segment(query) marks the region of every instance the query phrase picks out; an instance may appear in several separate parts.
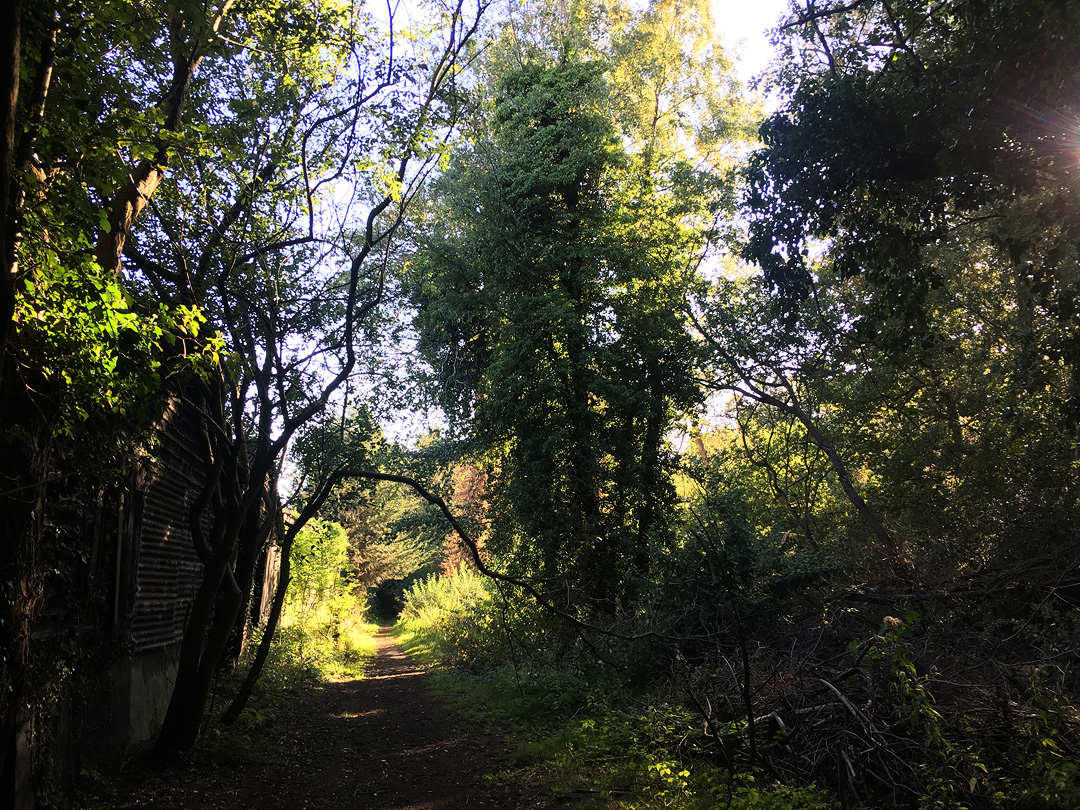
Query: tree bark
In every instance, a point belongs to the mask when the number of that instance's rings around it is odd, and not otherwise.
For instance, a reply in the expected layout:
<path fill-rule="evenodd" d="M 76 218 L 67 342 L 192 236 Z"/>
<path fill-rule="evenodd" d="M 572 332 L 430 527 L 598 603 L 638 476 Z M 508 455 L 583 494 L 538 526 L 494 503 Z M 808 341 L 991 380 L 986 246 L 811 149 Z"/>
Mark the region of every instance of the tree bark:
<path fill-rule="evenodd" d="M 252 619 L 250 605 L 256 569 L 268 538 L 273 529 L 272 508 L 265 498 L 250 505 L 241 533 L 235 567 L 238 578 L 237 585 L 241 593 L 241 604 L 234 622 L 233 628 L 220 665 L 221 668 L 235 667 L 241 657 Z"/>
<path fill-rule="evenodd" d="M 649 554 L 652 529 L 656 521 L 657 494 L 656 490 L 660 483 L 659 467 L 663 425 L 664 393 L 660 378 L 660 370 L 655 359 L 649 359 L 647 377 L 650 383 L 649 410 L 645 417 L 645 429 L 641 453 L 641 499 L 638 510 L 637 533 L 637 546 L 634 550 L 634 561 L 636 572 L 642 579 L 647 578 L 651 562 Z"/>
<path fill-rule="evenodd" d="M 835 447 L 801 406 L 792 394 L 790 403 L 750 385 L 752 390 L 741 390 L 745 395 L 793 416 L 803 425 L 811 439 L 826 455 L 846 496 L 887 554 L 891 562 L 896 563 L 899 559 L 899 550 L 895 541 L 882 523 L 875 510 L 870 507 L 854 487 L 846 466 Z"/>
<path fill-rule="evenodd" d="M 284 535 L 281 546 L 279 577 L 264 632 L 249 669 L 241 686 L 233 700 L 220 719 L 224 725 L 232 725 L 242 713 L 261 675 L 279 624 L 291 575 L 291 550 L 295 533 L 290 532 Z"/>
<path fill-rule="evenodd" d="M 279 509 L 275 520 L 281 540 L 281 551 L 279 577 L 266 626 L 258 649 L 243 683 L 233 701 L 223 714 L 222 721 L 225 725 L 231 725 L 242 713 L 261 674 L 282 614 L 291 572 L 291 549 L 298 534 L 318 513 L 339 482 L 350 475 L 345 469 L 338 469 L 318 484 L 314 494 L 286 531 L 284 529 Z"/>
<path fill-rule="evenodd" d="M 21 50 L 21 22 L 22 0 L 10 0 L 0 12 L 0 85 L 0 209 L 4 213 L 0 225 L 0 386 L 3 386 L 6 348 L 13 322 L 15 307 L 15 258 L 16 214 L 11 200 L 12 174 L 14 168 L 16 120 L 20 78 Z"/>

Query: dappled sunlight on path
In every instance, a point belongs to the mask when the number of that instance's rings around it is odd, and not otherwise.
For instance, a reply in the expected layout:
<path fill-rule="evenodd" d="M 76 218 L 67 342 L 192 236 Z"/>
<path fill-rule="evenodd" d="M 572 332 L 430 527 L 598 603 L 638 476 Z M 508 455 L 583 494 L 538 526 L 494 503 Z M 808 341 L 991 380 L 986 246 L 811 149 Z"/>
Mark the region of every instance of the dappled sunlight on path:
<path fill-rule="evenodd" d="M 457 718 L 426 691 L 426 675 L 401 649 L 385 627 L 377 636 L 377 655 L 365 678 L 320 683 L 295 696 L 287 711 L 280 740 L 281 756 L 269 763 L 244 762 L 233 765 L 195 760 L 167 773 L 142 774 L 94 807 L 116 810 L 139 807 L 192 810 L 293 810 L 311 808 L 342 810 L 523 810 L 547 807 L 548 791 L 511 781 L 490 785 L 482 776 L 506 769 L 511 749 L 505 733 L 480 720 Z"/>
<path fill-rule="evenodd" d="M 410 658 L 400 647 L 389 633 L 387 628 L 381 628 L 376 640 L 376 649 L 377 655 L 375 666 L 366 676 L 366 680 L 411 677 L 424 675 L 424 671 L 413 665 Z"/>
<path fill-rule="evenodd" d="M 330 807 L 330 802 L 359 810 L 461 810 L 465 808 L 513 808 L 538 806 L 515 793 L 513 786 L 491 787 L 478 777 L 504 767 L 505 744 L 454 718 L 424 690 L 425 675 L 400 648 L 385 627 L 377 636 L 377 656 L 365 679 L 325 684 L 301 704 L 310 704 L 309 726 L 295 725 L 295 753 L 308 775 L 303 800 Z M 315 714 L 316 706 L 325 707 L 322 721 Z"/>

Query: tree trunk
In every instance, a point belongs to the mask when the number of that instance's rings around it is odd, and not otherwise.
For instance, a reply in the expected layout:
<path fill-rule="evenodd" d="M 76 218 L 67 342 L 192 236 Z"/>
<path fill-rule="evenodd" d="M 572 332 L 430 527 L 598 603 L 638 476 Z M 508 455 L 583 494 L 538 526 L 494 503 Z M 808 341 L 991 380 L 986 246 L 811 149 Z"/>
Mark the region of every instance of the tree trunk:
<path fill-rule="evenodd" d="M 233 622 L 241 604 L 241 596 L 225 560 L 218 559 L 207 572 L 193 605 L 182 643 L 181 657 L 172 697 L 154 749 L 155 758 L 166 761 L 176 754 L 190 751 L 197 740 L 204 715 L 205 707 L 221 657 L 233 627 Z"/>
<path fill-rule="evenodd" d="M 96 249 L 96 256 L 100 267 L 119 276 L 124 246 L 136 222 L 164 178 L 169 159 L 167 148 L 160 141 L 153 159 L 141 161 L 128 176 L 128 182 L 118 189 L 105 205 L 110 227 L 99 234 Z M 172 132 L 178 131 L 196 71 L 201 61 L 206 42 L 214 36 L 235 0 L 224 0 L 220 9 L 207 25 L 197 31 L 191 31 L 181 9 L 173 9 L 169 21 L 169 39 L 172 52 L 173 76 L 167 93 L 160 106 L 164 116 L 163 131 Z"/>
<path fill-rule="evenodd" d="M 296 534 L 291 532 L 282 538 L 279 577 L 264 631 L 258 648 L 243 682 L 232 702 L 223 714 L 221 719 L 223 724 L 232 725 L 242 713 L 260 677 L 271 647 L 282 613 L 291 573 L 291 548 Z"/>
<path fill-rule="evenodd" d="M 799 404 L 789 386 L 790 402 L 786 402 L 756 388 L 752 391 L 742 391 L 749 397 L 794 416 L 803 426 L 812 440 L 826 455 L 847 498 L 870 529 L 893 565 L 899 563 L 899 550 L 895 541 L 882 523 L 875 510 L 871 508 L 856 490 L 845 465 L 838 452 L 807 412 Z"/>
<path fill-rule="evenodd" d="M 236 666 L 242 653 L 251 622 L 251 613 L 249 609 L 256 569 L 273 525 L 272 516 L 265 513 L 265 502 L 261 499 L 253 502 L 248 511 L 240 537 L 239 546 L 235 567 L 237 582 L 241 595 L 241 602 L 221 663 L 222 667 Z"/>
<path fill-rule="evenodd" d="M 46 482 L 50 466 L 51 442 L 47 426 L 34 416 L 40 413 L 29 398 L 26 385 L 9 385 L 0 391 L 0 424 L 19 427 L 24 432 L 18 436 L 0 435 L 0 597 L 0 755 L 0 795 L 14 795 L 20 729 L 28 721 L 27 708 L 34 685 L 29 675 L 32 630 L 44 600 L 44 578 L 41 544 L 46 504 Z"/>
<path fill-rule="evenodd" d="M 856 490 L 844 464 L 835 448 L 808 416 L 804 414 L 798 417 L 815 443 L 827 456 L 847 497 L 870 529 L 892 562 L 898 561 L 899 550 L 895 541 L 880 520 L 875 510 L 871 508 Z M 803 413 L 799 408 L 799 414 Z"/>
<path fill-rule="evenodd" d="M 636 573 L 643 579 L 648 577 L 650 562 L 649 551 L 651 544 L 650 534 L 654 525 L 657 500 L 656 488 L 660 485 L 659 470 L 663 423 L 664 400 L 659 370 L 654 359 L 650 360 L 648 371 L 650 386 L 650 407 L 645 419 L 645 431 L 642 444 L 641 459 L 641 500 L 638 511 L 637 530 L 637 544 L 633 554 Z"/>
<path fill-rule="evenodd" d="M 30 484 L 29 467 L 23 455 L 26 448 L 16 440 L 5 439 L 0 442 L 0 534 L 0 580 L 13 583 L 0 596 L 0 679 L 11 687 L 0 695 L 0 794 L 13 796 L 15 748 L 18 722 L 17 707 L 23 704 L 22 693 L 24 664 L 23 635 L 20 625 L 16 583 L 22 573 L 20 546 L 36 503 L 35 492 L 23 489 Z M 20 409 L 3 382 L 10 378 L 7 343 L 13 323 L 15 304 L 14 272 L 15 264 L 14 242 L 16 227 L 15 213 L 10 204 L 21 59 L 21 0 L 12 0 L 0 9 L 0 167 L 0 299 L 0 425 L 9 426 Z"/>
<path fill-rule="evenodd" d="M 0 211 L 4 212 L 0 225 L 0 386 L 3 386 L 6 347 L 13 321 L 15 306 L 15 256 L 16 212 L 11 202 L 12 176 L 14 164 L 16 121 L 20 74 L 21 50 L 21 0 L 9 0 L 0 11 L 0 77 Z"/>
<path fill-rule="evenodd" d="M 773 372 L 787 392 L 790 401 L 785 401 L 762 390 L 723 345 L 706 333 L 691 313 L 692 318 L 699 332 L 717 351 L 720 356 L 743 382 L 742 386 L 728 385 L 724 387 L 793 416 L 803 425 L 811 439 L 825 454 L 837 477 L 846 496 L 878 541 L 895 573 L 901 574 L 901 564 L 898 545 L 884 526 L 877 514 L 865 501 L 854 487 L 846 467 L 838 452 L 807 412 L 799 403 L 793 386 L 783 374 L 774 369 Z"/>

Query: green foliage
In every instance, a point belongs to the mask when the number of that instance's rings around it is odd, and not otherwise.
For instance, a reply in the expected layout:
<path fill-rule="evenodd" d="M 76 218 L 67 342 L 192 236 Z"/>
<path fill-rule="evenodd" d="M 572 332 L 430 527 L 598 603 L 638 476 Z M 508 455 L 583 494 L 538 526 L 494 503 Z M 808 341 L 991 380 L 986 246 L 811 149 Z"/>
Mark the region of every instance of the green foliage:
<path fill-rule="evenodd" d="M 104 273 L 93 261 L 83 267 L 66 264 L 41 265 L 33 277 L 24 281 L 26 293 L 17 300 L 18 348 L 23 362 L 35 361 L 48 384 L 55 390 L 59 412 L 52 423 L 54 432 L 72 438 L 84 433 L 87 422 L 103 426 L 118 418 L 125 431 L 159 417 L 163 407 L 164 377 L 194 373 L 208 374 L 220 360 L 221 339 L 198 334 L 206 320 L 197 309 L 181 306 L 171 312 L 162 305 L 140 306 L 111 275 Z"/>
<path fill-rule="evenodd" d="M 23 21 L 22 86 L 19 99 L 14 178 L 6 227 L 16 239 L 11 257 L 16 303 L 8 352 L 50 432 L 60 438 L 61 453 L 76 452 L 79 465 L 112 478 L 135 445 L 145 441 L 149 423 L 162 415 L 166 379 L 212 374 L 220 360 L 224 342 L 197 303 L 146 296 L 129 279 L 102 268 L 94 257 L 97 240 L 114 229 L 103 201 L 128 180 L 133 164 L 157 151 L 155 141 L 162 126 L 159 88 L 145 77 L 162 67 L 173 74 L 155 14 L 137 12 L 132 4 L 90 2 L 76 8 L 44 2 L 26 10 Z M 38 88 L 42 78 L 54 29 L 56 33 L 50 82 Z M 15 384 L 12 376 L 4 376 L 5 388 Z M 104 69 L 86 70 L 88 64 L 102 65 Z M 41 89 L 48 94 L 32 102 Z"/>
<path fill-rule="evenodd" d="M 1074 759 L 1076 727 L 1055 692 L 1044 691 L 1036 679 L 1019 705 L 1013 703 L 1008 722 L 1013 726 L 1006 734 L 976 730 L 975 718 L 946 713 L 938 704 L 937 693 L 947 687 L 941 675 L 918 660 L 917 647 L 926 630 L 919 615 L 911 610 L 902 621 L 887 618 L 886 626 L 870 644 L 853 642 L 848 647 L 852 659 L 873 677 L 889 683 L 891 718 L 882 718 L 899 756 L 913 767 L 911 789 L 920 796 L 919 808 L 953 808 L 990 807 L 1002 810 L 1040 807 L 1065 809 L 1073 806 L 1080 789 L 1080 772 Z"/>
<path fill-rule="evenodd" d="M 498 597 L 487 579 L 462 562 L 450 575 L 432 575 L 415 583 L 405 592 L 405 603 L 397 625 L 399 633 L 404 634 L 406 643 L 425 645 L 434 659 L 448 663 L 476 667 L 488 664 L 493 656 L 505 648 L 497 603 Z"/>
<path fill-rule="evenodd" d="M 802 325 L 798 330 L 775 328 L 782 306 L 761 277 L 721 280 L 700 293 L 701 322 L 715 349 L 710 364 L 716 388 L 733 392 L 728 411 L 737 421 L 739 443 L 722 451 L 742 478 L 760 515 L 802 545 L 839 547 L 862 569 L 880 570 L 881 547 L 865 528 L 825 451 L 828 441 L 846 469 L 853 490 L 871 504 L 910 560 L 931 580 L 1005 561 L 1030 558 L 1071 544 L 1077 501 L 1063 485 L 1072 474 L 1075 439 L 1062 406 L 1070 398 L 1070 373 L 1063 363 L 1039 349 L 1062 336 L 1060 324 L 1018 287 L 1007 265 L 983 244 L 984 226 L 972 224 L 963 243 L 938 243 L 925 254 L 941 272 L 919 307 L 925 338 L 904 347 L 895 342 L 906 326 L 898 313 L 881 333 L 875 325 L 875 282 L 866 277 L 841 278 L 828 250 L 813 263 L 817 288 L 814 297 L 790 306 Z M 1030 452 L 1044 460 L 1039 466 L 1026 463 Z"/>
<path fill-rule="evenodd" d="M 1080 222 L 1065 201 L 1076 182 L 1075 160 L 1069 155 L 1076 99 L 1068 90 L 1072 61 L 1061 58 L 1062 44 L 1074 39 L 1080 20 L 1072 3 L 1007 1 L 982 3 L 950 2 L 931 8 L 917 2 L 828 5 L 819 13 L 795 11 L 779 42 L 785 54 L 777 79 L 791 98 L 761 129 L 765 148 L 750 160 L 748 203 L 751 221 L 747 256 L 761 265 L 769 282 L 780 289 L 784 313 L 796 318 L 793 302 L 811 293 L 814 243 L 823 243 L 840 278 L 863 277 L 867 305 L 862 329 L 894 347 L 911 347 L 936 336 L 924 321 L 926 306 L 938 284 L 956 269 L 936 261 L 941 245 L 983 245 L 985 260 L 1015 282 L 1018 292 L 1059 322 L 1061 332 L 1040 351 L 1075 370 L 1078 345 L 1072 336 L 1076 326 L 1076 242 Z"/>
<path fill-rule="evenodd" d="M 469 451 L 488 476 L 492 515 L 489 545 L 515 571 L 563 581 L 596 609 L 609 612 L 632 596 L 632 582 L 647 573 L 648 543 L 670 531 L 673 514 L 672 459 L 666 437 L 680 414 L 699 405 L 702 394 L 692 374 L 696 351 L 681 310 L 688 283 L 715 233 L 711 226 L 724 206 L 728 180 L 660 148 L 666 141 L 655 133 L 634 132 L 653 146 L 633 154 L 620 144 L 611 109 L 612 91 L 603 62 L 568 60 L 555 65 L 528 63 L 500 75 L 493 90 L 490 113 L 479 124 L 481 138 L 456 153 L 449 169 L 432 187 L 431 220 L 438 225 L 423 237 L 414 268 L 420 349 L 436 375 L 442 404 L 470 438 Z"/>
<path fill-rule="evenodd" d="M 328 619 L 336 613 L 336 603 L 343 597 L 348 597 L 348 545 L 346 533 L 339 525 L 316 519 L 308 523 L 301 531 L 294 542 L 291 560 L 291 575 L 287 597 L 287 615 L 304 625 L 315 623 L 330 626 Z"/>
<path fill-rule="evenodd" d="M 1064 808 L 1073 807 L 1080 803 L 1080 767 L 1076 755 L 1079 743 L 1076 719 L 1070 719 L 1059 697 L 1035 684 L 1026 707 L 1029 720 L 1021 730 L 1020 761 L 1016 762 L 1014 772 L 1021 775 L 1017 778 L 1005 778 L 1003 786 L 996 786 L 992 780 L 987 780 L 987 788 L 1003 799 L 998 806 L 1022 808 Z"/>
<path fill-rule="evenodd" d="M 677 547 L 665 550 L 653 564 L 654 578 L 641 603 L 645 626 L 663 627 L 663 632 L 685 640 L 685 646 L 695 647 L 694 639 L 707 639 L 721 627 L 731 628 L 738 634 L 768 626 L 791 599 L 824 582 L 837 571 L 837 563 L 829 554 L 813 549 L 797 549 L 776 528 L 763 528 L 739 484 L 730 484 L 713 472 L 699 495 L 687 504 Z"/>
<path fill-rule="evenodd" d="M 363 619 L 365 609 L 350 561 L 347 535 L 339 524 L 316 519 L 307 524 L 294 541 L 291 562 L 291 574 L 281 626 L 271 649 L 272 658 L 285 677 L 290 669 L 319 677 L 360 676 L 365 664 L 374 654 L 374 644 L 371 637 L 372 626 Z"/>
<path fill-rule="evenodd" d="M 507 9 L 476 85 L 469 141 L 446 146 L 444 126 L 461 113 L 459 87 L 442 86 L 429 106 L 414 103 L 447 32 L 436 22 L 405 37 L 415 50 L 391 56 L 371 16 L 347 2 L 234 4 L 216 33 L 199 26 L 206 8 L 187 1 L 28 7 L 23 84 L 29 88 L 53 24 L 59 24 L 55 77 L 40 130 L 23 91 L 16 193 L 18 298 L 9 356 L 70 467 L 107 466 L 140 441 L 170 378 L 203 379 L 212 456 L 235 461 L 210 524 L 225 527 L 244 494 L 276 492 L 280 470 L 294 469 L 298 504 L 341 470 L 415 463 L 444 491 L 455 488 L 451 461 L 470 465 L 476 496 L 459 506 L 492 563 L 560 596 L 573 614 L 636 639 L 626 646 L 567 630 L 462 564 L 445 576 L 418 577 L 444 557 L 443 517 L 391 485 L 342 484 L 296 541 L 284 626 L 272 656 L 271 684 L 358 671 L 369 652 L 357 592 L 408 587 L 399 632 L 414 652 L 480 674 L 543 733 L 518 759 L 627 807 L 825 807 L 816 789 L 765 785 L 756 766 L 780 750 L 767 739 L 727 774 L 710 758 L 748 739 L 758 695 L 775 676 L 755 671 L 747 649 L 800 631 L 793 606 L 830 577 L 895 578 L 915 600 L 997 566 L 1016 568 L 1046 553 L 1063 571 L 1077 539 L 1078 244 L 1074 71 L 1080 15 L 1067 1 L 830 2 L 792 8 L 774 81 L 789 94 L 765 124 L 745 175 L 746 257 L 762 276 L 713 260 L 736 231 L 734 156 L 747 142 L 750 117 L 701 1 L 656 0 L 643 9 L 548 1 Z M 925 806 L 1066 807 L 1077 803 L 1076 728 L 1059 688 L 1038 686 L 1018 704 L 1008 742 L 983 743 L 938 699 L 946 682 L 916 653 L 910 617 L 851 667 L 887 686 L 871 694 Z M 400 382 L 382 345 L 411 303 L 419 352 L 460 443 L 429 437 L 409 459 L 389 448 L 350 384 L 358 368 Z M 167 174 L 127 239 L 119 275 L 90 258 L 117 224 L 106 205 L 146 160 Z M 693 716 L 662 690 L 631 696 L 628 685 L 662 678 L 683 686 L 727 682 L 730 711 L 704 743 Z M 1057 659 L 1075 654 L 1075 613 L 1044 608 L 1015 635 Z M 710 391 L 731 421 L 702 436 L 700 460 L 680 458 L 672 438 L 703 411 Z M 176 57 L 201 56 L 181 122 L 166 123 L 163 104 Z M 439 164 L 409 250 L 391 241 L 406 204 Z M 869 501 L 896 540 L 889 557 L 861 523 Z M 238 560 L 236 536 L 211 542 L 222 560 Z M 2 440 L 30 447 L 28 427 L 15 423 Z M 409 398 L 399 390 L 381 396 L 384 411 Z M 868 757 L 889 750 L 874 731 Z M 613 676 L 591 656 L 624 666 Z"/>
<path fill-rule="evenodd" d="M 523 770 L 550 784 L 557 797 L 592 796 L 579 806 L 593 808 L 614 808 L 703 810 L 721 805 L 756 810 L 763 807 L 779 810 L 822 810 L 833 805 L 814 788 L 795 788 L 756 781 L 752 773 L 730 777 L 694 745 L 701 732 L 696 716 L 658 694 L 635 695 L 627 691 L 625 681 L 611 672 L 540 654 L 516 666 L 505 665 L 468 676 L 460 668 L 441 675 L 437 683 L 440 696 L 461 712 L 488 713 L 513 721 L 526 730 L 527 738 L 514 755 L 514 768 L 490 778 L 521 781 Z M 457 654 L 434 634 L 427 635 L 418 617 L 425 614 L 444 625 L 466 614 L 452 603 L 455 593 L 465 602 L 476 597 L 468 586 L 437 580 L 416 591 L 415 615 L 406 614 L 397 627 L 412 655 L 418 653 L 427 664 L 450 663 Z M 428 639 L 427 645 L 417 643 L 421 637 Z"/>
<path fill-rule="evenodd" d="M 366 621 L 364 605 L 339 603 L 331 632 L 326 632 L 326 626 L 309 626 L 295 622 L 282 626 L 276 633 L 264 677 L 272 685 L 282 686 L 320 680 L 364 677 L 376 653 L 374 637 L 378 627 Z"/>
<path fill-rule="evenodd" d="M 303 492 L 330 478 L 336 471 L 365 470 L 377 465 L 379 456 L 385 452 L 383 437 L 369 409 L 362 405 L 341 417 L 324 412 L 307 422 L 297 436 L 293 452 L 297 462 L 299 482 L 297 489 Z M 371 484 L 359 481 L 360 487 L 369 488 Z"/>
<path fill-rule="evenodd" d="M 363 678 L 376 653 L 375 634 L 378 628 L 363 621 L 361 611 L 354 607 L 340 617 L 335 635 L 328 637 L 318 628 L 296 623 L 277 630 L 261 677 L 244 711 L 233 724 L 213 726 L 200 740 L 198 751 L 217 765 L 272 764 L 287 755 L 274 740 L 285 717 L 283 710 L 297 692 L 327 679 Z M 261 642 L 262 628 L 253 631 L 237 669 L 226 675 L 222 674 L 214 696 L 226 706 L 240 684 L 239 676 L 246 670 L 253 652 Z"/>
<path fill-rule="evenodd" d="M 356 585 L 361 591 L 381 587 L 386 596 L 391 582 L 425 575 L 440 564 L 448 526 L 440 513 L 408 488 L 393 482 L 377 482 L 352 475 L 356 472 L 405 468 L 434 486 L 444 472 L 445 461 L 427 458 L 439 441 L 434 438 L 429 446 L 411 453 L 386 442 L 369 409 L 363 406 L 342 418 L 325 414 L 306 423 L 292 448 L 298 470 L 297 490 L 303 499 L 311 496 L 307 491 L 340 474 L 344 476 L 334 486 L 319 513 L 340 526 L 347 532 L 350 562 L 355 571 Z M 384 618 L 393 618 L 397 612 L 381 610 L 374 612 Z"/>

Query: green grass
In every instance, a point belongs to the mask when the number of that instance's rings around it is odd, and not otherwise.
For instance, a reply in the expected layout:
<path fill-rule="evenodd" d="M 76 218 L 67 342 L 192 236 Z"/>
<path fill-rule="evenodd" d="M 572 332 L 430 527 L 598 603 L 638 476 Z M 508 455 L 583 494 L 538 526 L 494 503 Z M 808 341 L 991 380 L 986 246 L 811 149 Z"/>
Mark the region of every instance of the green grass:
<path fill-rule="evenodd" d="M 452 577 L 432 578 L 417 585 L 407 594 L 406 608 L 394 631 L 405 650 L 432 673 L 431 690 L 453 711 L 475 720 L 498 719 L 518 728 L 512 767 L 491 779 L 546 785 L 560 804 L 586 810 L 707 810 L 722 807 L 738 810 L 825 810 L 833 804 L 814 788 L 793 788 L 772 784 L 753 773 L 731 775 L 718 763 L 714 749 L 706 742 L 697 718 L 660 690 L 634 691 L 616 669 L 601 665 L 588 656 L 575 659 L 564 645 L 562 658 L 554 650 L 560 647 L 534 643 L 550 632 L 542 624 L 530 625 L 527 611 L 519 614 L 518 638 L 530 638 L 541 653 L 527 653 L 503 632 L 491 594 L 478 574 L 462 568 Z"/>
<path fill-rule="evenodd" d="M 443 661 L 439 655 L 437 640 L 416 629 L 409 628 L 399 622 L 393 626 L 392 632 L 399 644 L 409 656 L 422 666 L 428 669 L 436 669 Z"/>
<path fill-rule="evenodd" d="M 508 665 L 477 674 L 446 666 L 438 655 L 445 641 L 433 637 L 414 621 L 397 625 L 394 630 L 404 649 L 431 672 L 431 689 L 448 708 L 471 719 L 510 721 L 519 731 L 511 768 L 488 779 L 545 784 L 559 803 L 583 810 L 708 810 L 723 806 L 732 810 L 825 810 L 835 806 L 814 788 L 790 788 L 755 780 L 751 773 L 732 778 L 711 758 L 687 741 L 700 736 L 694 718 L 657 695 L 632 695 L 610 675 L 575 672 L 573 667 L 551 663 L 516 670 Z"/>
<path fill-rule="evenodd" d="M 359 612 L 355 612 L 342 619 L 339 625 L 336 638 L 331 636 L 333 653 L 328 656 L 320 674 L 325 679 L 356 679 L 363 678 L 376 657 L 376 637 L 379 626 L 366 621 Z"/>

